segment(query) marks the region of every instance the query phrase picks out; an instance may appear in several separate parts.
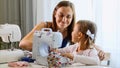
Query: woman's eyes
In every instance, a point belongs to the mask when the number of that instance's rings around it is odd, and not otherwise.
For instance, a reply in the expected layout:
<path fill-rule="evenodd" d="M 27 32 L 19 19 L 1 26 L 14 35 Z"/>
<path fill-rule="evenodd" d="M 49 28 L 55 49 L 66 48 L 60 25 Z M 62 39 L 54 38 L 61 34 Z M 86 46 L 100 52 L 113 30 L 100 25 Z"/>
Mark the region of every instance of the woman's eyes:
<path fill-rule="evenodd" d="M 61 14 L 57 16 L 61 17 L 65 17 Z"/>
<path fill-rule="evenodd" d="M 67 15 L 66 18 L 68 18 L 68 19 L 72 17 L 73 16 Z M 61 14 L 57 15 L 60 17 L 64 17 L 65 16 Z"/>

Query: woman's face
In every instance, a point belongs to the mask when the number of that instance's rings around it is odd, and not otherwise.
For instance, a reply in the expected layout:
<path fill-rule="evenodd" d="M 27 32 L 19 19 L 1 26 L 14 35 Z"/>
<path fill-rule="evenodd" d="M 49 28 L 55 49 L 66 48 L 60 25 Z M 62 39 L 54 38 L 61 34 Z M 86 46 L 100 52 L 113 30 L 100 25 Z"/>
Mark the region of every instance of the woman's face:
<path fill-rule="evenodd" d="M 75 42 L 79 42 L 80 35 L 78 34 L 80 33 L 78 29 L 79 26 L 76 24 L 75 25 L 72 32 L 72 42 L 77 43 Z"/>
<path fill-rule="evenodd" d="M 70 25 L 73 18 L 73 12 L 71 8 L 69 7 L 61 7 L 59 8 L 58 8 L 55 14 L 56 22 L 58 29 L 63 30 L 61 29 L 65 29 Z"/>

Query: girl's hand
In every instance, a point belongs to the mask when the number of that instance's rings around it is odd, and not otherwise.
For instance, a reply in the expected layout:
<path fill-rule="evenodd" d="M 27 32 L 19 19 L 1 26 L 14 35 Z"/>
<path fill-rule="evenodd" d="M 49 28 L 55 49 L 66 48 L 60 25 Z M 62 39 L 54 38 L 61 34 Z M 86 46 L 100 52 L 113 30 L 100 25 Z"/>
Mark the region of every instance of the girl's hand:
<path fill-rule="evenodd" d="M 105 57 L 105 53 L 102 49 L 102 48 L 96 45 L 94 45 L 95 48 L 98 52 L 99 59 L 102 61 Z"/>
<path fill-rule="evenodd" d="M 98 54 L 100 60 L 102 61 L 105 57 L 105 52 L 101 50 L 100 50 Z"/>
<path fill-rule="evenodd" d="M 73 54 L 69 53 L 62 53 L 61 56 L 66 57 L 72 60 L 73 60 L 73 56 L 74 58 Z"/>

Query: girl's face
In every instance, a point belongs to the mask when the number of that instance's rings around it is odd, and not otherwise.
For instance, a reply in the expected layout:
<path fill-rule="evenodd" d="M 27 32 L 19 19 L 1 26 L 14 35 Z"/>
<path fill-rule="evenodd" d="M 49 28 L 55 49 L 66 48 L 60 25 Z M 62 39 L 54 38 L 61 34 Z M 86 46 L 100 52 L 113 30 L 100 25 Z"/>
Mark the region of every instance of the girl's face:
<path fill-rule="evenodd" d="M 62 30 L 65 29 L 70 25 L 73 18 L 73 12 L 71 8 L 69 7 L 62 7 L 58 8 L 55 14 L 56 22 L 58 29 Z"/>
<path fill-rule="evenodd" d="M 72 32 L 72 42 L 77 43 L 75 42 L 79 42 L 80 36 L 80 31 L 78 29 L 79 26 L 76 24 L 75 25 Z"/>

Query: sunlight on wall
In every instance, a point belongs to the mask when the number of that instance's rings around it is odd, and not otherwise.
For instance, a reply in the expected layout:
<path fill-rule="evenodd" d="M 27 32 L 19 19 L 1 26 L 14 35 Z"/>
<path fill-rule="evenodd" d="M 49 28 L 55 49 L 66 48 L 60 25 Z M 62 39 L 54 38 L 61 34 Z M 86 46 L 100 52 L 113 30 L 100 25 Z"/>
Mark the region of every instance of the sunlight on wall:
<path fill-rule="evenodd" d="M 103 50 L 111 53 L 110 67 L 111 66 L 113 68 L 120 68 L 120 61 L 118 60 L 119 58 L 117 57 L 120 57 L 120 35 L 119 37 L 120 33 L 120 29 L 119 31 L 120 27 L 120 1 L 118 0 L 96 0 L 98 1 L 94 0 L 69 0 L 75 4 L 76 14 L 76 16 L 77 20 L 81 19 L 85 19 L 93 21 L 97 24 L 98 31 L 97 33 L 96 44 L 100 45 L 103 49 Z"/>
<path fill-rule="evenodd" d="M 118 30 L 120 27 L 120 26 L 118 26 L 120 22 L 120 20 L 117 18 L 120 18 L 120 14 L 119 16 L 118 11 L 120 11 L 120 7 L 118 7 L 120 3 L 119 0 L 102 0 L 102 5 L 101 3 L 102 9 L 102 29 L 103 43 L 103 47 L 105 51 L 109 51 L 111 54 L 111 58 L 110 62 L 111 60 L 111 65 L 109 65 L 113 68 L 120 68 L 119 63 L 120 65 L 120 61 L 117 59 L 119 59 L 118 56 L 120 57 L 120 52 L 119 43 L 117 42 L 120 42 L 118 38 L 120 38 L 120 36 L 117 34 L 120 34 L 120 30 Z"/>
<path fill-rule="evenodd" d="M 92 5 L 93 7 L 92 2 L 91 0 L 68 0 L 70 1 L 74 4 L 76 13 L 76 21 L 81 20 L 86 20 L 84 19 L 95 21 L 94 15 L 95 17 L 94 13 Z"/>

